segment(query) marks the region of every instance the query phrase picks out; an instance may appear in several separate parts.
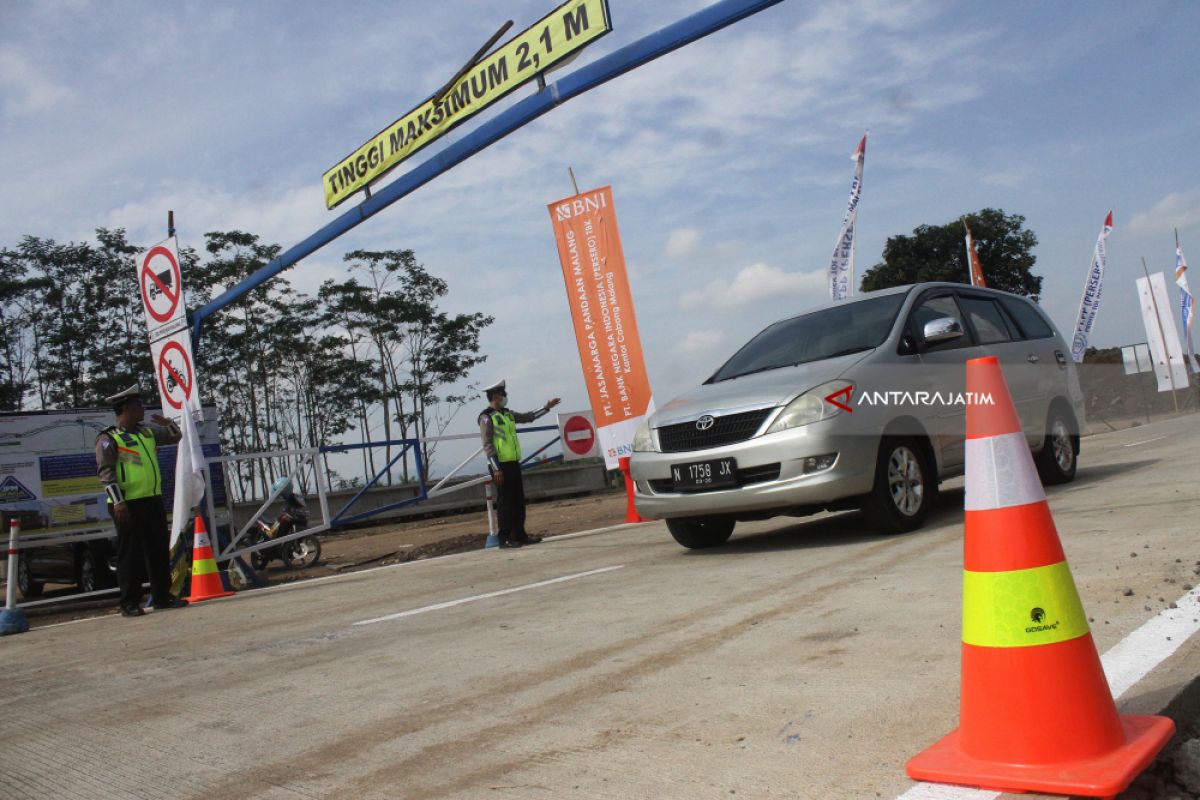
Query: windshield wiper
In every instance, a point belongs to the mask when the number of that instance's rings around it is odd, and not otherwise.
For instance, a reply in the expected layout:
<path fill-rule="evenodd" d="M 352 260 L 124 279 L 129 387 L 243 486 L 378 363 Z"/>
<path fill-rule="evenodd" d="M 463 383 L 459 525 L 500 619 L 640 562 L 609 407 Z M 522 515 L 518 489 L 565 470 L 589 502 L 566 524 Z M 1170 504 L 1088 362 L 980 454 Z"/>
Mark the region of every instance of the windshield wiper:
<path fill-rule="evenodd" d="M 827 359 L 839 357 L 873 349 L 875 348 L 871 346 L 859 346 L 857 347 L 849 348 L 842 350 L 823 356 L 822 359 Z"/>

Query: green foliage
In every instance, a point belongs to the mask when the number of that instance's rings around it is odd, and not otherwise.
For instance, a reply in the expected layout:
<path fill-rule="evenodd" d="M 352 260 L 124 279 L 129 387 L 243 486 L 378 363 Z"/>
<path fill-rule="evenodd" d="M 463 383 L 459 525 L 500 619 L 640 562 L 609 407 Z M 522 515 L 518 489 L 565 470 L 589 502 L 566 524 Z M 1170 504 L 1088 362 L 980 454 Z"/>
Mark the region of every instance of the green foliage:
<path fill-rule="evenodd" d="M 1025 217 L 1019 214 L 1007 215 L 1002 210 L 987 208 L 939 226 L 921 225 L 910 236 L 900 235 L 889 238 L 884 249 L 882 262 L 872 267 L 862 277 L 861 290 L 868 291 L 926 281 L 970 282 L 964 237 L 963 219 L 970 227 L 988 287 L 1036 298 L 1040 292 L 1042 278 L 1031 271 L 1036 259 L 1032 252 L 1038 241 L 1035 233 L 1024 228 Z"/>
<path fill-rule="evenodd" d="M 480 313 L 452 315 L 437 308 L 449 289 L 445 281 L 427 272 L 411 250 L 357 251 L 345 255 L 353 275 L 342 282 L 326 281 L 315 297 L 296 292 L 282 277 L 251 291 L 238 303 L 207 319 L 197 357 L 203 403 L 217 405 L 224 448 L 240 453 L 309 448 L 357 435 L 364 443 L 377 439 L 375 428 L 381 421 L 385 440 L 440 434 L 466 399 L 446 392 L 486 358 L 478 353 L 480 334 L 494 320 Z M 137 381 L 150 392 L 155 381 L 136 276 L 136 254 L 145 248 L 127 243 L 124 230 L 96 230 L 96 243 L 64 244 L 27 236 L 16 248 L 0 250 L 0 410 L 101 406 L 105 397 Z M 202 254 L 184 247 L 179 254 L 192 309 L 268 264 L 281 248 L 243 231 L 208 232 Z M 292 469 L 295 461 L 283 458 L 232 463 L 227 473 L 236 496 L 252 496 Z M 363 472 L 373 474 L 373 457 L 363 453 Z"/>

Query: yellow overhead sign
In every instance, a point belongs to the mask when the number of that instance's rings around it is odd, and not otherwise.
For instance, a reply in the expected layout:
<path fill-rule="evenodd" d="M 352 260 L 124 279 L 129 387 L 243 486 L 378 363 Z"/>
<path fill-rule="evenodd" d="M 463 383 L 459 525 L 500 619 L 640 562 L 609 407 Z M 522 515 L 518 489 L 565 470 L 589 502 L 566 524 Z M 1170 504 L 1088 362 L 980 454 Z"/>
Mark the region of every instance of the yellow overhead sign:
<path fill-rule="evenodd" d="M 467 119 L 611 30 L 606 0 L 568 0 L 544 18 L 483 59 L 438 98 L 432 97 L 400 118 L 325 173 L 322 178 L 327 205 L 331 209 Z"/>

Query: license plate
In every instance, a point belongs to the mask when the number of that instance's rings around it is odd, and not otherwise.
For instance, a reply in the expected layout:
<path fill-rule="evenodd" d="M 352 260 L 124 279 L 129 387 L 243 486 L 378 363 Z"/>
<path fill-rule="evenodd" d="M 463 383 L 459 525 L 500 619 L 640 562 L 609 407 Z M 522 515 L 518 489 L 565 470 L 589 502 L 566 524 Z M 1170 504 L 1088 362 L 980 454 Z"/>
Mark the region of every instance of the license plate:
<path fill-rule="evenodd" d="M 676 490 L 729 487 L 736 486 L 736 461 L 732 457 L 705 461 L 672 465 L 672 473 L 673 485 Z"/>

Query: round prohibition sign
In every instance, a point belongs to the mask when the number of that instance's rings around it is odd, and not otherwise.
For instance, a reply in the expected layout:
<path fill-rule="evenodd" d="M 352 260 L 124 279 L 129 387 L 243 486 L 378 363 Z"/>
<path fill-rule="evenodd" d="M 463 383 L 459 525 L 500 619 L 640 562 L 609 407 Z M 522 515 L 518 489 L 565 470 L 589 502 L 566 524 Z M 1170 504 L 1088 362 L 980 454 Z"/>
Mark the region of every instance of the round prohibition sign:
<path fill-rule="evenodd" d="M 161 323 L 168 321 L 174 314 L 178 307 L 181 294 L 181 274 L 179 265 L 173 253 L 167 248 L 161 245 L 155 247 L 148 252 L 142 262 L 139 278 L 140 289 L 144 306 L 153 319 Z M 156 272 L 151 265 L 157 257 L 160 262 L 164 257 L 167 263 L 166 268 Z"/>
<path fill-rule="evenodd" d="M 181 345 L 175 341 L 169 341 L 163 348 L 159 356 L 158 376 L 163 395 L 168 404 L 177 409 L 182 409 L 185 402 L 191 397 L 193 382 L 193 372 L 188 355 Z M 177 351 L 178 355 L 174 360 L 178 365 L 172 363 L 167 355 Z"/>
<path fill-rule="evenodd" d="M 592 450 L 596 443 L 596 434 L 592 423 L 585 417 L 576 415 L 569 418 L 563 426 L 564 442 L 569 449 L 574 453 L 581 456 L 586 454 Z"/>

